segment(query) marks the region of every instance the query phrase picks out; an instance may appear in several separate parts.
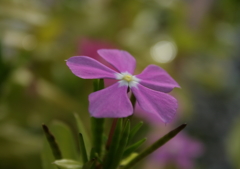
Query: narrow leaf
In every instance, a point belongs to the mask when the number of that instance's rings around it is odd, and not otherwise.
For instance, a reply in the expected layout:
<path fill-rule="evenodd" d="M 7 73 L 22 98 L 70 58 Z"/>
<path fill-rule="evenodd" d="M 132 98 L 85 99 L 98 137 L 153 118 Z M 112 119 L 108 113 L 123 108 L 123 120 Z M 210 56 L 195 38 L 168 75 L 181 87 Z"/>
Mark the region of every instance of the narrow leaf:
<path fill-rule="evenodd" d="M 79 134 L 80 133 L 82 133 L 84 142 L 85 144 L 86 149 L 87 153 L 90 153 L 91 145 L 90 136 L 86 130 L 86 127 L 85 127 L 83 122 L 77 113 L 74 113 L 74 115 L 77 125 Z"/>
<path fill-rule="evenodd" d="M 109 169 L 112 164 L 112 159 L 116 153 L 117 149 L 119 145 L 120 138 L 122 130 L 122 119 L 118 119 L 115 130 L 114 129 L 114 133 L 110 144 L 109 152 L 107 154 L 106 158 L 104 162 L 103 168 L 105 169 Z"/>
<path fill-rule="evenodd" d="M 100 164 L 104 164 L 103 163 L 98 154 L 96 153 L 95 152 L 95 156 Z"/>
<path fill-rule="evenodd" d="M 135 165 L 136 163 L 140 161 L 145 157 L 153 152 L 163 145 L 175 136 L 182 130 L 186 127 L 186 124 L 182 124 L 182 125 L 171 131 L 158 140 L 149 147 L 142 152 L 128 163 L 128 164 L 121 168 L 124 169 L 128 169 Z"/>
<path fill-rule="evenodd" d="M 129 139 L 130 142 L 132 139 L 139 130 L 143 124 L 143 123 L 141 120 L 137 125 L 136 124 L 130 132 Z"/>
<path fill-rule="evenodd" d="M 125 151 L 124 150 L 123 158 L 125 158 L 129 156 L 131 154 L 138 148 L 146 141 L 146 138 L 144 138 L 140 140 L 128 147 L 127 147 Z"/>
<path fill-rule="evenodd" d="M 123 166 L 125 166 L 127 164 L 137 156 L 138 156 L 138 153 L 133 153 L 126 158 L 122 160 L 120 165 Z"/>
<path fill-rule="evenodd" d="M 80 133 L 79 132 L 79 136 L 80 150 L 83 163 L 86 163 L 88 160 L 88 158 L 85 146 L 82 134 Z"/>
<path fill-rule="evenodd" d="M 61 159 L 62 157 L 62 155 L 58 145 L 56 141 L 54 136 L 53 135 L 49 130 L 47 126 L 44 124 L 43 123 L 42 127 L 46 137 L 51 148 L 53 154 L 56 160 L 57 159 Z"/>
<path fill-rule="evenodd" d="M 42 169 L 56 169 L 58 168 L 54 165 L 52 165 L 52 162 L 56 160 L 54 156 L 49 143 L 46 137 L 45 137 L 43 141 L 43 146 L 41 154 L 41 157 Z"/>
<path fill-rule="evenodd" d="M 50 126 L 51 131 L 53 132 L 56 138 L 57 141 L 58 139 L 58 143 L 62 153 L 62 158 L 69 159 L 71 159 L 78 160 L 79 158 L 77 151 L 77 143 L 73 136 L 72 131 L 66 124 L 60 121 L 55 120 Z"/>
<path fill-rule="evenodd" d="M 96 159 L 93 159 L 83 165 L 82 169 L 90 169 L 94 168 L 96 161 Z"/>
<path fill-rule="evenodd" d="M 57 160 L 52 163 L 54 164 L 61 168 L 66 169 L 78 169 L 82 168 L 82 165 L 77 161 L 69 159 L 60 159 L 62 160 Z"/>
<path fill-rule="evenodd" d="M 95 155 L 96 151 L 94 147 L 91 149 L 90 156 L 90 160 L 94 159 L 95 157 Z"/>
<path fill-rule="evenodd" d="M 113 160 L 113 162 L 110 168 L 110 169 L 114 169 L 117 168 L 117 167 L 121 160 L 123 155 L 123 153 L 126 147 L 129 136 L 130 130 L 130 123 L 128 119 L 126 123 L 126 124 L 123 130 L 119 144 L 119 145 L 116 152 L 115 153 Z"/>

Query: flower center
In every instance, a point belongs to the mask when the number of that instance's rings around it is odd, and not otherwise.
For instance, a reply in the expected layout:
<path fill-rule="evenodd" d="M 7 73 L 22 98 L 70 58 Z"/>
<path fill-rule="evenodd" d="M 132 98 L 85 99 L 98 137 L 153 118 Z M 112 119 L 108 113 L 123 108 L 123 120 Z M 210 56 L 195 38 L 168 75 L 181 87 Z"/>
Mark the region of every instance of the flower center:
<path fill-rule="evenodd" d="M 131 73 L 125 72 L 120 72 L 122 73 L 117 73 L 116 75 L 116 79 L 120 81 L 119 82 L 120 86 L 127 86 L 131 88 L 132 87 L 137 87 L 138 83 L 139 83 L 140 79 L 139 80 L 136 76 L 129 74 Z"/>
<path fill-rule="evenodd" d="M 131 82 L 133 79 L 132 75 L 124 75 L 122 79 L 123 80 L 128 81 L 126 82 Z"/>

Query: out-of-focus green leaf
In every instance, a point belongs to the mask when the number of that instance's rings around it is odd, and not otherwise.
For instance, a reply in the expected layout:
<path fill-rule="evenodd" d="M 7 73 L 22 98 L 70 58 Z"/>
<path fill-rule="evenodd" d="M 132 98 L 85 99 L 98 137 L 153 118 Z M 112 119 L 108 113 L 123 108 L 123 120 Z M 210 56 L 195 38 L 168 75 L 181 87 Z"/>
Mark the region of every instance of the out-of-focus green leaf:
<path fill-rule="evenodd" d="M 63 169 L 78 169 L 82 168 L 82 165 L 77 161 L 69 159 L 60 159 L 62 160 L 57 160 L 52 163 Z"/>
<path fill-rule="evenodd" d="M 120 165 L 124 165 L 123 166 L 127 164 L 139 154 L 137 153 L 132 153 L 131 155 L 121 161 Z"/>
<path fill-rule="evenodd" d="M 86 128 L 83 123 L 81 119 L 77 113 L 74 113 L 74 115 L 77 125 L 79 134 L 80 133 L 82 133 L 83 138 L 85 145 L 87 153 L 89 154 L 91 149 L 91 144 L 90 137 L 86 130 Z"/>
<path fill-rule="evenodd" d="M 94 166 L 96 162 L 96 159 L 93 159 L 83 165 L 82 169 L 92 169 Z"/>
<path fill-rule="evenodd" d="M 57 169 L 57 167 L 53 165 L 52 164 L 53 161 L 55 160 L 49 144 L 46 138 L 44 136 L 43 146 L 42 153 L 41 153 L 42 169 Z"/>
<path fill-rule="evenodd" d="M 62 157 L 62 155 L 58 145 L 53 134 L 50 132 L 47 126 L 43 124 L 42 127 L 48 142 L 51 148 L 53 154 L 56 160 L 57 159 L 61 159 Z"/>
<path fill-rule="evenodd" d="M 57 121 L 53 121 L 53 122 L 50 126 L 50 128 L 56 139 L 56 141 L 57 141 L 62 153 L 62 157 L 66 159 L 71 159 L 78 160 L 79 158 L 77 154 L 77 151 L 76 142 L 73 137 L 71 129 L 65 124 L 63 122 Z"/>
<path fill-rule="evenodd" d="M 143 122 L 141 121 L 136 125 L 134 126 L 130 132 L 129 139 L 128 141 L 132 141 L 131 140 L 139 130 L 143 124 Z"/>
<path fill-rule="evenodd" d="M 239 159 L 240 155 L 240 125 L 239 121 L 240 119 L 238 119 L 234 125 L 230 134 L 228 138 L 227 147 L 227 149 L 229 153 L 231 158 L 230 159 L 235 167 L 238 168 L 240 168 L 240 163 Z"/>
<path fill-rule="evenodd" d="M 84 141 L 83 137 L 81 133 L 79 133 L 79 137 L 80 147 L 80 152 L 82 159 L 83 163 L 86 163 L 88 160 L 88 158 L 86 150 Z"/>

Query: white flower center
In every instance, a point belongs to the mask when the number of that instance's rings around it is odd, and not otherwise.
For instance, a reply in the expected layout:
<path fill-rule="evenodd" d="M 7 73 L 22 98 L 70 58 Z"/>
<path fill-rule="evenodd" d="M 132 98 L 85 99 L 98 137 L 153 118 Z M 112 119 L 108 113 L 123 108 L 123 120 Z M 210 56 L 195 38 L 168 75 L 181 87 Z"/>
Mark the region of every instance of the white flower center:
<path fill-rule="evenodd" d="M 121 73 L 117 73 L 116 75 L 116 79 L 119 80 L 119 84 L 121 84 L 118 86 L 127 86 L 131 88 L 132 87 L 137 87 L 137 85 L 139 82 L 141 80 L 127 72 L 123 72 Z"/>

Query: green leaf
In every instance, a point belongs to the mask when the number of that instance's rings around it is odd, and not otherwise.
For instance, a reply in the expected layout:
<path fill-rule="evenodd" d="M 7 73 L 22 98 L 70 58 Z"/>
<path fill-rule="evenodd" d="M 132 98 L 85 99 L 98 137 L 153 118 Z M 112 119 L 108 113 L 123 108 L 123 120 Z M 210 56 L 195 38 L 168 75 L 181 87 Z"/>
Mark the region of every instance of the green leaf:
<path fill-rule="evenodd" d="M 140 161 L 148 155 L 155 151 L 156 150 L 167 142 L 175 136 L 182 130 L 186 127 L 186 124 L 182 124 L 182 125 L 175 129 L 171 131 L 158 140 L 149 147 L 143 151 L 144 152 L 139 153 L 139 155 L 134 158 L 127 164 L 123 167 L 121 168 L 124 169 L 128 169 L 135 165 L 136 163 Z"/>
<path fill-rule="evenodd" d="M 47 126 L 43 124 L 42 127 L 45 135 L 52 151 L 52 153 L 55 159 L 60 159 L 62 158 L 62 154 L 59 148 L 59 146 L 56 141 L 54 135 L 50 132 L 48 127 Z"/>
<path fill-rule="evenodd" d="M 85 145 L 82 134 L 80 132 L 79 134 L 79 139 L 80 147 L 80 151 L 83 163 L 86 163 L 88 160 L 88 158 L 86 150 Z"/>
<path fill-rule="evenodd" d="M 57 160 L 52 163 L 54 164 L 61 168 L 66 169 L 78 169 L 82 168 L 82 165 L 77 161 L 69 159 L 60 159 L 62 160 Z"/>
<path fill-rule="evenodd" d="M 83 165 L 82 169 L 90 169 L 95 168 L 96 159 L 93 159 Z"/>
<path fill-rule="evenodd" d="M 136 124 L 130 132 L 129 139 L 129 141 L 128 142 L 132 140 L 132 139 L 142 126 L 143 124 L 143 123 L 141 120 L 137 125 Z"/>
<path fill-rule="evenodd" d="M 51 149 L 46 137 L 45 137 L 43 141 L 43 146 L 41 154 L 42 169 L 56 169 L 58 168 L 54 165 L 52 165 L 52 163 L 55 159 L 55 157 L 54 157 Z"/>
<path fill-rule="evenodd" d="M 96 153 L 95 152 L 95 157 L 100 164 L 104 164 L 103 163 L 98 154 Z"/>
<path fill-rule="evenodd" d="M 240 168 L 240 159 L 239 161 L 240 153 L 240 127 L 239 118 L 236 118 L 234 123 L 227 138 L 227 145 L 226 143 L 227 150 L 229 154 L 229 159 L 235 167 L 233 168 Z"/>
<path fill-rule="evenodd" d="M 123 130 L 120 141 L 119 140 L 119 144 L 117 150 L 114 155 L 113 162 L 110 168 L 111 169 L 113 169 L 117 168 L 117 167 L 121 160 L 122 159 L 123 153 L 126 147 L 128 141 L 130 130 L 130 123 L 128 119 L 126 123 L 126 124 Z"/>
<path fill-rule="evenodd" d="M 121 166 L 125 166 L 126 165 L 136 157 L 138 156 L 138 153 L 133 153 L 126 158 L 122 160 L 120 164 Z"/>
<path fill-rule="evenodd" d="M 76 140 L 74 140 L 74 138 L 72 134 L 72 132 L 68 126 L 62 122 L 58 121 L 55 120 L 50 126 L 50 128 L 56 138 L 57 141 L 62 153 L 62 157 L 66 159 L 71 159 L 78 160 L 79 158 L 77 153 Z"/>
<path fill-rule="evenodd" d="M 95 157 L 95 155 L 96 151 L 94 147 L 91 149 L 90 155 L 90 159 L 94 159 Z"/>
<path fill-rule="evenodd" d="M 144 138 L 135 143 L 130 146 L 127 147 L 124 152 L 123 157 L 124 158 L 128 157 L 130 154 L 131 154 L 138 148 L 146 141 L 146 138 Z"/>
<path fill-rule="evenodd" d="M 84 125 L 83 121 L 81 119 L 77 113 L 74 113 L 74 115 L 77 125 L 79 134 L 80 133 L 82 133 L 83 138 L 85 145 L 85 149 L 86 147 L 87 154 L 89 154 L 91 149 L 91 145 L 90 136 L 87 131 L 85 126 Z"/>
<path fill-rule="evenodd" d="M 103 165 L 104 167 L 102 168 L 106 169 L 109 169 L 112 164 L 113 160 L 112 159 L 116 153 L 117 149 L 119 145 L 120 138 L 122 131 L 122 123 L 123 119 L 118 119 L 115 130 L 114 129 L 114 133 L 110 144 L 109 152 L 108 152 L 105 160 Z"/>

